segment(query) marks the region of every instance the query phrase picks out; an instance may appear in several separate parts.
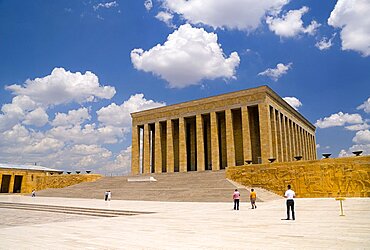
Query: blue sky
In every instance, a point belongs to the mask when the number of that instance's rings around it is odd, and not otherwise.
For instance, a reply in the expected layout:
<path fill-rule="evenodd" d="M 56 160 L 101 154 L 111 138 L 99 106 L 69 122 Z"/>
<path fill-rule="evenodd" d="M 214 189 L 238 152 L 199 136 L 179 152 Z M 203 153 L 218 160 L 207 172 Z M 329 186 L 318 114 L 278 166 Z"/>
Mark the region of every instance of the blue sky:
<path fill-rule="evenodd" d="M 263 85 L 267 85 L 287 100 L 317 127 L 318 153 L 331 152 L 335 157 L 351 155 L 351 151 L 362 149 L 366 155 L 370 153 L 369 113 L 370 108 L 370 3 L 366 0 L 313 1 L 265 0 L 227 0 L 77 1 L 36 1 L 0 0 L 0 163 L 33 163 L 65 170 L 88 169 L 103 173 L 128 173 L 130 168 L 130 112 L 191 100 Z"/>

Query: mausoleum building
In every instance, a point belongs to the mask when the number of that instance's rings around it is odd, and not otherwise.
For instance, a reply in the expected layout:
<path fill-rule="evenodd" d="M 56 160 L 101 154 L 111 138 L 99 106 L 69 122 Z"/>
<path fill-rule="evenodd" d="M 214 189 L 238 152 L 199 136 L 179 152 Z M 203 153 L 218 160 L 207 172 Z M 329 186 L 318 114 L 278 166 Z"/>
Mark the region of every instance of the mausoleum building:
<path fill-rule="evenodd" d="M 163 107 L 132 113 L 132 174 L 143 174 L 169 172 L 179 172 L 213 170 L 219 170 L 231 166 L 237 166 L 249 163 L 267 163 L 271 161 L 282 162 L 294 161 L 296 156 L 301 156 L 303 160 L 316 160 L 315 127 L 304 117 L 267 86 L 258 87 Z"/>

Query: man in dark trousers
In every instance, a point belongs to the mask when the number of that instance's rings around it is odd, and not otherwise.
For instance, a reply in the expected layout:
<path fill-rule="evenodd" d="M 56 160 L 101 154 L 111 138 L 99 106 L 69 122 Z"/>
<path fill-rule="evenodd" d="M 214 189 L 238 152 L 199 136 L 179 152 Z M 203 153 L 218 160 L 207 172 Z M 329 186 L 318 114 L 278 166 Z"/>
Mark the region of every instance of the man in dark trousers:
<path fill-rule="evenodd" d="M 234 206 L 234 210 L 239 210 L 239 204 L 240 194 L 238 190 L 236 188 L 233 194 Z"/>
<path fill-rule="evenodd" d="M 291 185 L 289 185 L 287 186 L 288 190 L 285 193 L 284 197 L 288 200 L 286 200 L 287 212 L 287 219 L 285 220 L 290 220 L 290 209 L 292 212 L 292 219 L 295 220 L 294 202 L 295 193 L 292 189 L 291 191 Z"/>

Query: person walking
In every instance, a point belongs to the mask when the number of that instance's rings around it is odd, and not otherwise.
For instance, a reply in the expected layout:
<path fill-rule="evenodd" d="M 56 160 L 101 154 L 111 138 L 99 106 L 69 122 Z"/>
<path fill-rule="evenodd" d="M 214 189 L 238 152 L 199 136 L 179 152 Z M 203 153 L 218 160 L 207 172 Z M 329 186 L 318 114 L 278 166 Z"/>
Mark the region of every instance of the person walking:
<path fill-rule="evenodd" d="M 35 197 L 36 195 L 36 191 L 34 190 L 32 190 L 31 195 L 31 197 Z"/>
<path fill-rule="evenodd" d="M 284 197 L 288 200 L 286 200 L 287 212 L 287 218 L 284 220 L 290 220 L 290 209 L 292 214 L 292 219 L 295 220 L 294 202 L 295 192 L 291 189 L 291 185 L 289 185 L 287 186 L 288 190 L 285 193 Z"/>
<path fill-rule="evenodd" d="M 111 199 L 111 191 L 108 191 L 108 193 L 107 200 L 110 201 Z"/>
<path fill-rule="evenodd" d="M 256 203 L 255 205 L 256 199 L 256 193 L 252 187 L 250 194 L 250 201 L 252 206 L 252 210 L 253 209 L 257 208 Z"/>
<path fill-rule="evenodd" d="M 239 210 L 239 204 L 240 194 L 238 190 L 236 188 L 233 194 L 234 206 L 234 210 Z"/>
<path fill-rule="evenodd" d="M 104 195 L 104 200 L 107 201 L 108 199 L 108 191 L 106 191 Z"/>

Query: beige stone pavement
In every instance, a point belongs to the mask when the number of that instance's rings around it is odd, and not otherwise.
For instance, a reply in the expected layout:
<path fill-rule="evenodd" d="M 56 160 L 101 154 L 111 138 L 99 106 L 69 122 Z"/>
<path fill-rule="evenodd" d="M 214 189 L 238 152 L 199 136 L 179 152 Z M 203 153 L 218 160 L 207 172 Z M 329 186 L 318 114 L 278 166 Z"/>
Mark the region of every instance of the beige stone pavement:
<path fill-rule="evenodd" d="M 91 199 L 32 197 L 9 195 L 0 195 L 0 202 L 17 202 L 80 207 L 146 211 L 156 213 L 108 218 L 93 217 L 73 215 L 67 216 L 62 214 L 0 208 L 0 249 L 370 249 L 370 198 L 355 198 L 344 200 L 345 217 L 339 217 L 339 202 L 331 198 L 315 199 L 296 199 L 296 221 L 285 221 L 280 219 L 285 218 L 285 200 L 275 200 L 257 203 L 258 209 L 252 210 L 246 201 L 241 203 L 241 210 L 237 211 L 232 210 L 232 203 L 161 202 L 151 201 L 129 201 L 115 200 L 108 202 L 101 200 Z M 9 215 L 14 218 L 14 223 L 10 223 Z"/>

